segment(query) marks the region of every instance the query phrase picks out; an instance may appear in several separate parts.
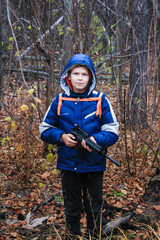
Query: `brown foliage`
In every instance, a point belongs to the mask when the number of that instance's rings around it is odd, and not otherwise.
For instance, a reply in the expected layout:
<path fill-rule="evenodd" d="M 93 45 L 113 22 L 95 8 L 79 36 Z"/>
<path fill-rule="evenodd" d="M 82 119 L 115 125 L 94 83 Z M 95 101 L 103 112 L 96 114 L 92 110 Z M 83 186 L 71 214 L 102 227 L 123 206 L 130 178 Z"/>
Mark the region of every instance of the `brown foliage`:
<path fill-rule="evenodd" d="M 8 239 L 13 238 L 20 239 L 24 236 L 39 236 L 40 231 L 48 234 L 48 240 L 52 236 L 58 239 L 58 233 L 63 238 L 65 231 L 65 225 L 63 204 L 61 192 L 60 173 L 55 170 L 56 166 L 56 149 L 50 148 L 46 154 L 50 153 L 52 158 L 43 157 L 44 147 L 39 134 L 39 125 L 40 121 L 38 111 L 39 103 L 35 104 L 30 97 L 28 91 L 23 88 L 18 91 L 12 100 L 12 90 L 4 99 L 4 105 L 7 106 L 7 111 L 3 107 L 1 118 L 1 123 L 2 147 L 0 164 L 1 168 L 1 189 L 0 200 L 2 204 L 0 210 L 0 220 L 1 228 L 0 233 L 1 239 Z M 148 203 L 143 200 L 143 196 L 148 183 L 155 170 L 156 163 L 153 163 L 153 155 L 148 151 L 144 153 L 140 150 L 136 151 L 136 166 L 134 166 L 132 161 L 133 155 L 133 144 L 138 138 L 137 149 L 144 150 L 144 142 L 140 139 L 145 139 L 149 141 L 148 146 L 155 148 L 152 143 L 154 143 L 156 134 L 157 122 L 155 122 L 155 131 L 144 130 L 138 135 L 134 132 L 127 130 L 127 143 L 130 168 L 136 168 L 136 175 L 130 175 L 128 169 L 125 152 L 124 132 L 125 130 L 123 123 L 120 123 L 120 140 L 115 146 L 109 149 L 108 154 L 122 164 L 119 169 L 107 160 L 107 170 L 104 179 L 104 186 L 103 190 L 104 200 L 108 205 L 113 207 L 119 211 L 111 215 L 106 215 L 106 207 L 103 211 L 103 215 L 106 220 L 111 220 L 126 211 L 135 213 L 136 215 L 147 216 L 150 214 L 150 220 L 146 223 L 159 222 L 159 204 L 152 204 L 152 200 Z M 33 229 L 29 228 L 26 221 L 26 217 L 30 211 L 35 209 L 38 205 L 38 209 L 30 219 L 30 225 L 35 218 L 35 220 L 44 216 L 48 216 L 48 219 Z M 108 89 L 105 88 L 105 83 L 101 83 L 98 87 L 109 95 L 110 100 L 118 115 L 116 97 L 112 90 L 112 86 Z M 85 233 L 86 224 L 85 215 L 83 212 L 81 223 L 83 227 L 81 233 Z M 126 231 L 136 235 L 143 234 L 140 228 L 139 232 L 134 233 L 130 230 Z M 48 202 L 46 200 L 55 194 L 55 198 Z M 45 102 L 41 104 L 42 109 Z M 45 199 L 46 204 L 42 204 Z M 137 221 L 137 219 L 132 219 L 132 221 Z"/>

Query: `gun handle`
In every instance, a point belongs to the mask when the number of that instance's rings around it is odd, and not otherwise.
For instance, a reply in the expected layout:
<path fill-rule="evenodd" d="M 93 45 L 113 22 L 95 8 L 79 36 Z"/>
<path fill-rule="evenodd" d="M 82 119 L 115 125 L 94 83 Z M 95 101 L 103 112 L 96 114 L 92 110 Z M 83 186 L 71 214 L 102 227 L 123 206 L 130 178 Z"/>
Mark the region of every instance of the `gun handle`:
<path fill-rule="evenodd" d="M 78 158 L 82 160 L 83 158 L 84 160 L 84 149 L 81 145 L 81 143 L 78 143 L 77 146 L 77 154 Z"/>

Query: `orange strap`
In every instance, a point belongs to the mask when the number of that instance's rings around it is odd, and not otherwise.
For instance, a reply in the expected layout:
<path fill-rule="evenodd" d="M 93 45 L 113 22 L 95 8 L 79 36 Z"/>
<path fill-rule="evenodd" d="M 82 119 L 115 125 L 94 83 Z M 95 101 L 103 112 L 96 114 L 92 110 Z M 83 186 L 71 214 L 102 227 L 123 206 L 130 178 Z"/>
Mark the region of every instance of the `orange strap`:
<path fill-rule="evenodd" d="M 60 115 L 60 111 L 62 104 L 62 93 L 60 93 L 59 96 L 59 100 L 57 110 L 57 115 L 61 116 Z"/>
<path fill-rule="evenodd" d="M 99 96 L 99 99 L 97 105 L 96 115 L 98 116 L 98 114 L 100 119 L 101 119 L 102 111 L 101 105 L 101 101 L 103 93 L 101 92 Z"/>
<path fill-rule="evenodd" d="M 101 99 L 103 94 L 102 91 L 98 97 L 89 98 L 85 98 L 81 99 L 82 98 L 78 99 L 80 98 L 74 98 L 62 97 L 62 93 L 59 94 L 59 100 L 57 110 L 57 115 L 61 116 L 60 115 L 60 112 L 62 104 L 63 99 L 64 100 L 69 101 L 78 101 L 76 102 L 81 101 L 94 101 L 98 100 L 96 114 L 98 117 L 98 114 L 100 119 L 102 114 L 101 103 Z"/>

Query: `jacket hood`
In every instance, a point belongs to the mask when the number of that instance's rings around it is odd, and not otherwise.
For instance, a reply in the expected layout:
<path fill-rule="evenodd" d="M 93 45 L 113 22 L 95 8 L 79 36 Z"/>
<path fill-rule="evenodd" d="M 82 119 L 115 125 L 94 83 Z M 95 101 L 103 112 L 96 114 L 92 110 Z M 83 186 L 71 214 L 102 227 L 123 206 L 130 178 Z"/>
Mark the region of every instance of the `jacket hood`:
<path fill-rule="evenodd" d="M 62 72 L 60 79 L 60 85 L 63 90 L 64 90 L 67 95 L 70 95 L 70 88 L 66 80 L 67 75 L 68 77 L 68 72 L 72 69 L 73 69 L 76 64 L 80 64 L 85 66 L 89 68 L 92 74 L 91 79 L 91 83 L 89 87 L 88 96 L 92 90 L 96 87 L 97 80 L 93 64 L 89 56 L 88 56 L 84 54 L 77 54 L 73 56 L 69 61 Z"/>

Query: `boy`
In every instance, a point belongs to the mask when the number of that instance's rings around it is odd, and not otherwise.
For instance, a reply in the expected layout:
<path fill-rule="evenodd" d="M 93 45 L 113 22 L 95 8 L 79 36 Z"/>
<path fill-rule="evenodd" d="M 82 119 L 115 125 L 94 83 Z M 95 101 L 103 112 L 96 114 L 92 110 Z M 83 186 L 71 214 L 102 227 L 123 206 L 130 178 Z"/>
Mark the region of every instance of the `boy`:
<path fill-rule="evenodd" d="M 96 76 L 93 64 L 90 58 L 84 54 L 75 54 L 69 61 L 61 74 L 60 85 L 64 91 L 61 97 L 65 97 L 60 105 L 59 104 L 60 94 L 55 98 L 49 108 L 40 127 L 41 139 L 50 144 L 58 144 L 58 153 L 57 168 L 61 169 L 62 183 L 62 189 L 64 202 L 66 221 L 66 228 L 67 230 L 66 239 L 79 239 L 75 237 L 80 235 L 80 224 L 82 200 L 83 199 L 87 220 L 87 224 L 88 234 L 92 236 L 100 231 L 101 214 L 102 204 L 102 193 L 103 173 L 106 169 L 106 161 L 105 157 L 99 155 L 91 150 L 86 144 L 85 140 L 82 140 L 81 144 L 83 148 L 83 158 L 79 158 L 77 155 L 77 143 L 74 136 L 70 133 L 72 128 L 76 125 L 79 125 L 83 130 L 89 134 L 91 139 L 102 147 L 108 147 L 116 143 L 118 139 L 118 129 L 119 125 L 110 103 L 104 94 L 102 95 L 101 102 L 101 107 L 102 113 L 101 117 L 96 114 L 98 101 L 99 100 L 93 100 L 101 94 L 93 90 L 96 86 Z"/>

